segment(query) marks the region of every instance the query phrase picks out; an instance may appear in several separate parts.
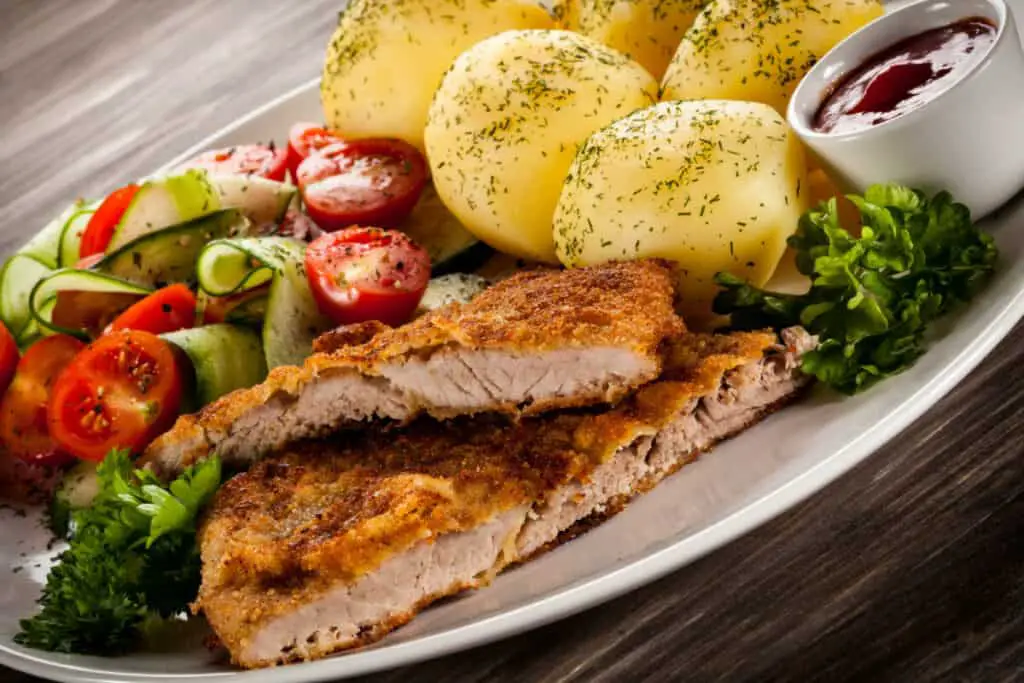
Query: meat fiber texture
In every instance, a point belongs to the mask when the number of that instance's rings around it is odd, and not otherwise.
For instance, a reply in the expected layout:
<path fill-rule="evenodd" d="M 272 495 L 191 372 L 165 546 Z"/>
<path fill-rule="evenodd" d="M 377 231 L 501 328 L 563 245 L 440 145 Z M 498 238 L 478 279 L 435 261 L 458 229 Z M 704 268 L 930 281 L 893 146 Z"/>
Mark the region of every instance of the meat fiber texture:
<path fill-rule="evenodd" d="M 419 610 L 439 598 L 484 585 L 509 564 L 525 561 L 569 535 L 574 527 L 604 519 L 721 440 L 738 433 L 793 398 L 809 381 L 798 369 L 801 355 L 816 344 L 802 329 L 792 329 L 782 334 L 681 335 L 666 352 L 664 374 L 615 406 L 568 411 L 515 422 L 489 415 L 441 422 L 425 419 L 391 431 L 372 430 L 303 443 L 265 460 L 222 486 L 201 529 L 202 584 L 197 604 L 237 664 L 252 668 L 315 658 L 373 641 L 410 620 Z"/>
<path fill-rule="evenodd" d="M 303 366 L 276 368 L 261 385 L 229 394 L 195 414 L 181 417 L 172 429 L 149 446 L 141 461 L 162 476 L 170 476 L 216 451 L 229 467 L 243 466 L 299 440 L 325 436 L 340 429 L 382 420 L 406 423 L 423 414 L 439 419 L 490 412 L 530 415 L 554 409 L 614 402 L 661 374 L 665 340 L 682 334 L 684 325 L 673 309 L 673 281 L 669 267 L 661 261 L 645 260 L 561 271 L 521 272 L 491 287 L 466 305 L 452 304 L 394 330 L 381 325 L 364 325 L 327 335 Z"/>

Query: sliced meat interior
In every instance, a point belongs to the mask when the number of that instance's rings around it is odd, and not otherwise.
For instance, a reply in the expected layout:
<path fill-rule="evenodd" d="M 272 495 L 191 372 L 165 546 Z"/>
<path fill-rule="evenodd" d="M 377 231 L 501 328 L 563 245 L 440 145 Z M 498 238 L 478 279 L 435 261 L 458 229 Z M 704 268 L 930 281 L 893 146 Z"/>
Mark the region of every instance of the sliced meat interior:
<path fill-rule="evenodd" d="M 532 414 L 552 409 L 614 402 L 661 374 L 664 342 L 683 333 L 683 322 L 674 314 L 672 277 L 665 263 L 649 260 L 562 271 L 539 271 L 518 274 L 483 292 L 467 305 L 452 304 L 396 329 L 365 325 L 328 336 L 302 367 L 277 367 L 263 384 L 227 395 L 195 415 L 186 416 L 148 448 L 141 461 L 162 476 L 171 476 L 215 450 L 229 465 L 246 465 L 297 440 L 324 436 L 345 427 L 376 420 L 406 422 L 424 414 L 440 419 L 489 412 Z"/>
<path fill-rule="evenodd" d="M 297 445 L 284 454 L 268 458 L 222 486 L 199 532 L 204 574 L 197 604 L 237 663 L 250 668 L 314 658 L 373 641 L 406 622 L 433 600 L 487 583 L 506 566 L 529 559 L 583 520 L 601 520 L 723 439 L 736 434 L 797 395 L 809 380 L 798 371 L 799 357 L 815 343 L 802 329 L 782 334 L 682 335 L 671 348 L 664 375 L 612 408 L 567 411 L 514 423 L 488 416 L 440 422 L 424 419 L 389 433 L 371 431 Z"/>

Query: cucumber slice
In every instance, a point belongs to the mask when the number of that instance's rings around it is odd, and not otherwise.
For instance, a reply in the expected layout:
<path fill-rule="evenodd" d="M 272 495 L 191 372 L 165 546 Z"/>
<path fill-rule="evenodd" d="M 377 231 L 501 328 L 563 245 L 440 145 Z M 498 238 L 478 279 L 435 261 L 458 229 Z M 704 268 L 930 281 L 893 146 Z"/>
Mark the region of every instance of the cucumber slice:
<path fill-rule="evenodd" d="M 61 233 L 59 249 L 59 266 L 64 267 L 72 267 L 79 261 L 81 240 L 89 221 L 101 202 L 96 201 L 85 204 L 71 215 L 65 223 Z"/>
<path fill-rule="evenodd" d="M 143 183 L 126 210 L 107 248 L 107 253 L 112 254 L 145 234 L 183 223 L 220 209 L 218 193 L 203 170 L 191 169 L 178 174 L 149 179 Z"/>
<path fill-rule="evenodd" d="M 244 233 L 248 228 L 248 221 L 236 210 L 222 210 L 184 223 L 145 234 L 108 255 L 96 266 L 96 270 L 145 286 L 157 288 L 173 282 L 190 282 L 195 278 L 196 261 L 199 254 L 210 241 Z"/>
<path fill-rule="evenodd" d="M 20 249 L 18 253 L 31 257 L 51 268 L 58 268 L 59 254 L 59 242 L 62 227 L 68 216 L 62 215 L 48 223 L 44 228 L 34 235 L 32 239 Z"/>
<path fill-rule="evenodd" d="M 66 209 L 38 233 L 5 263 L 0 273 L 0 318 L 16 339 L 28 341 L 38 335 L 39 331 L 33 324 L 29 306 L 29 297 L 33 286 L 61 265 L 62 241 L 66 227 L 86 206 L 85 202 L 79 201 Z"/>
<path fill-rule="evenodd" d="M 28 324 L 15 339 L 16 344 L 23 353 L 28 348 L 42 337 L 41 331 L 35 319 L 31 319 Z"/>
<path fill-rule="evenodd" d="M 475 270 L 479 266 L 493 253 L 492 249 L 472 235 L 445 206 L 432 185 L 427 185 L 417 205 L 400 229 L 426 250 L 430 256 L 432 274 L 437 275 Z"/>
<path fill-rule="evenodd" d="M 56 325 L 52 321 L 52 315 L 57 293 L 61 291 L 79 291 L 135 294 L 142 296 L 151 293 L 151 289 L 108 275 L 90 270 L 62 269 L 53 272 L 36 283 L 29 297 L 28 307 L 33 319 L 37 322 L 43 333 L 63 333 L 78 337 L 87 337 L 83 330 L 66 328 Z"/>
<path fill-rule="evenodd" d="M 216 189 L 221 207 L 238 209 L 247 218 L 257 226 L 280 223 L 296 195 L 297 189 L 289 183 L 278 182 L 257 176 L 245 175 L 210 175 L 210 180 Z"/>
<path fill-rule="evenodd" d="M 67 222 L 82 206 L 83 202 L 79 201 L 64 210 L 58 217 L 54 219 L 38 232 L 28 243 L 18 250 L 18 253 L 32 257 L 50 268 L 58 268 L 60 260 L 60 242 L 64 227 Z"/>
<path fill-rule="evenodd" d="M 203 406 L 234 390 L 252 386 L 260 382 L 266 377 L 267 371 L 265 356 L 259 334 L 249 329 L 229 324 L 216 324 L 165 334 L 161 336 L 182 350 L 190 359 L 195 375 L 195 385 L 197 404 Z"/>
<path fill-rule="evenodd" d="M 16 342 L 20 349 L 25 350 L 40 338 L 56 333 L 51 330 L 42 328 L 39 324 L 35 317 L 32 317 L 20 334 L 16 337 Z M 41 314 L 48 319 L 52 319 L 52 314 L 56 304 L 56 297 L 41 305 Z"/>
<path fill-rule="evenodd" d="M 320 313 L 310 291 L 304 268 L 305 244 L 293 239 L 278 237 L 264 237 L 212 241 L 200 254 L 197 270 L 200 288 L 212 296 L 224 296 L 242 291 L 271 281 L 263 327 L 263 345 L 268 368 L 299 364 L 311 353 L 313 339 L 331 326 L 331 322 Z"/>
<path fill-rule="evenodd" d="M 197 275 L 200 288 L 209 295 L 221 297 L 239 293 L 266 283 L 274 277 L 274 270 L 290 259 L 303 259 L 304 245 L 290 238 L 262 237 L 214 241 L 207 245 L 200 255 L 197 265 Z"/>
<path fill-rule="evenodd" d="M 263 329 L 264 346 L 269 369 L 284 365 L 300 365 L 312 352 L 312 343 L 315 338 L 335 325 L 330 320 L 322 315 L 311 293 L 304 266 L 303 260 L 299 258 L 285 262 L 279 275 L 271 287 Z"/>
<path fill-rule="evenodd" d="M 13 336 L 20 339 L 24 336 L 32 319 L 29 303 L 32 290 L 35 285 L 53 272 L 52 268 L 32 256 L 20 253 L 9 258 L 0 271 L 0 317 Z"/>
<path fill-rule="evenodd" d="M 98 463 L 81 461 L 65 473 L 54 495 L 50 510 L 49 521 L 51 529 L 60 537 L 66 537 L 69 531 L 72 514 L 77 510 L 89 507 L 99 492 L 100 486 L 97 474 Z"/>

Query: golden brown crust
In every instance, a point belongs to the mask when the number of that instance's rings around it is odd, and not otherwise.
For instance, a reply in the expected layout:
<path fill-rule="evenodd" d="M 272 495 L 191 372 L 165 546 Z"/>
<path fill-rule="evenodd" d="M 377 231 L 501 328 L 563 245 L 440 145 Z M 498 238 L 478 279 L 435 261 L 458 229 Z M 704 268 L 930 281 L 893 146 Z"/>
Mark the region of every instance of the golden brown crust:
<path fill-rule="evenodd" d="M 716 390 L 727 371 L 757 359 L 778 341 L 772 334 L 740 333 L 723 340 L 699 334 L 680 341 L 671 354 L 671 379 L 655 382 L 611 410 L 590 409 L 513 423 L 493 417 L 461 418 L 444 424 L 422 419 L 404 429 L 339 435 L 325 441 L 301 444 L 286 454 L 263 461 L 224 485 L 218 493 L 199 533 L 203 560 L 203 582 L 198 603 L 230 650 L 236 654 L 260 624 L 311 600 L 339 582 L 350 584 L 421 541 L 472 529 L 509 510 L 541 501 L 553 490 L 573 480 L 585 479 L 594 468 L 641 435 L 657 433 L 695 400 Z"/>
<path fill-rule="evenodd" d="M 430 339 L 437 333 L 447 342 L 471 349 L 506 348 L 529 352 L 579 346 L 599 346 L 633 348 L 642 353 L 652 352 L 667 336 L 683 332 L 672 306 L 674 290 L 669 267 L 662 261 L 647 260 L 605 264 L 601 266 L 560 271 L 528 271 L 519 273 L 490 287 L 467 304 L 441 308 L 403 327 L 393 340 L 382 337 L 351 352 L 347 357 L 371 364 L 388 361 L 422 345 L 419 338 Z"/>
<path fill-rule="evenodd" d="M 503 349 L 525 354 L 563 348 L 616 347 L 631 349 L 642 355 L 656 357 L 664 340 L 683 334 L 685 326 L 673 310 L 673 281 L 669 265 L 657 260 L 641 260 L 563 271 L 542 270 L 519 273 L 482 292 L 468 304 L 453 304 L 431 312 L 399 328 L 361 326 L 326 337 L 318 345 L 329 352 L 313 353 L 301 367 L 278 367 L 260 385 L 228 394 L 193 415 L 182 416 L 171 430 L 153 442 L 142 458 L 143 465 L 183 450 L 183 466 L 205 457 L 218 436 L 226 433 L 241 416 L 277 398 L 291 401 L 317 377 L 351 369 L 370 377 L 378 375 L 382 366 L 414 356 L 427 356 L 441 349 Z M 528 413 L 595 403 L 595 397 L 568 396 L 533 404 Z M 366 339 L 365 343 L 353 346 L 341 343 L 347 339 Z M 632 387 L 628 386 L 606 398 L 615 400 Z M 516 410 L 516 406 L 494 405 L 496 411 Z M 656 366 L 652 375 L 638 378 L 637 385 L 658 375 Z M 435 416 L 450 416 L 443 410 L 437 410 Z"/>
<path fill-rule="evenodd" d="M 581 418 L 565 415 L 557 429 L 533 421 L 510 424 L 494 419 L 456 420 L 444 425 L 422 421 L 401 432 L 346 437 L 298 445 L 287 454 L 267 459 L 226 483 L 218 494 L 202 533 L 224 544 L 219 583 L 232 583 L 236 577 L 274 582 L 315 571 L 319 577 L 352 581 L 375 568 L 387 557 L 427 538 L 474 528 L 497 513 L 518 505 L 584 467 L 575 462 L 583 456 L 571 449 L 571 427 Z"/>
<path fill-rule="evenodd" d="M 378 334 L 391 330 L 391 327 L 379 321 L 368 321 L 360 323 L 340 326 L 321 335 L 313 340 L 313 353 L 332 353 L 348 347 L 368 343 Z"/>
<path fill-rule="evenodd" d="M 328 655 L 342 650 L 366 646 L 383 639 L 386 635 L 409 622 L 419 613 L 439 600 L 469 590 L 479 588 L 487 582 L 484 576 L 479 581 L 469 584 L 450 585 L 447 590 L 421 598 L 406 611 L 392 615 L 364 630 L 360 630 L 356 637 L 346 641 L 340 641 L 316 649 L 311 653 L 302 653 L 285 647 L 279 659 L 273 662 L 265 661 L 241 661 L 233 656 L 234 663 L 244 666 L 251 667 L 285 664 Z M 631 494 L 618 496 L 604 504 L 600 510 L 580 520 L 559 534 L 557 538 L 534 551 L 527 556 L 516 558 L 511 566 L 526 563 L 584 534 L 625 510 L 638 494 L 649 491 L 665 478 L 699 459 L 702 453 L 694 451 L 682 458 L 666 471 L 650 475 L 639 483 Z M 235 626 L 243 625 L 237 618 L 243 614 L 239 609 L 238 599 L 244 595 L 249 599 L 261 600 L 260 596 L 244 590 L 219 593 L 206 603 L 212 611 L 228 617 Z M 762 419 L 798 399 L 803 391 L 797 391 L 761 411 L 757 419 Z M 301 604 L 301 598 L 295 598 L 293 604 Z M 511 565 L 505 565 L 502 570 Z"/>

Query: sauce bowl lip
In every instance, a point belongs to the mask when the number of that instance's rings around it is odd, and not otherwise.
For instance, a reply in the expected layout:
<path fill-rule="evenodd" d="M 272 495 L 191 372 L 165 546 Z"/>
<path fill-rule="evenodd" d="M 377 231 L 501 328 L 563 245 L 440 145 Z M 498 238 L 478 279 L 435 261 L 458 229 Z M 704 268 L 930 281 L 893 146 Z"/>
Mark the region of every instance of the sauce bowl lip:
<path fill-rule="evenodd" d="M 936 27 L 926 27 L 917 19 L 908 20 L 927 6 L 941 4 L 957 8 L 960 4 L 950 0 L 920 0 L 883 15 L 852 33 L 829 50 L 805 75 L 794 92 L 787 107 L 787 122 L 801 138 L 812 140 L 842 141 L 890 131 L 911 124 L 952 92 L 971 79 L 990 62 L 996 50 L 1007 37 L 1011 14 L 1004 0 L 980 0 L 992 7 L 997 17 L 996 36 L 986 52 L 954 82 L 918 107 L 886 121 L 856 130 L 841 132 L 823 132 L 813 129 L 813 117 L 821 107 L 828 92 L 873 55 L 900 41 Z M 813 75 L 831 66 L 842 49 L 859 41 L 870 43 L 883 24 L 889 22 L 903 21 L 905 26 L 904 35 L 888 42 L 875 45 L 862 60 L 828 80 L 812 91 Z M 810 121 L 804 114 L 804 101 L 813 98 L 814 104 Z M 978 18 L 978 13 L 965 12 L 957 19 L 952 20 L 946 25 L 973 18 Z"/>

